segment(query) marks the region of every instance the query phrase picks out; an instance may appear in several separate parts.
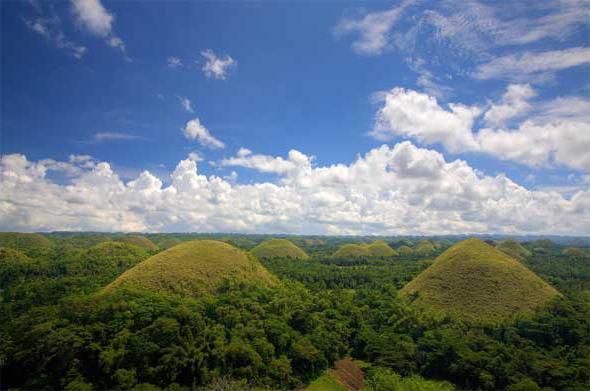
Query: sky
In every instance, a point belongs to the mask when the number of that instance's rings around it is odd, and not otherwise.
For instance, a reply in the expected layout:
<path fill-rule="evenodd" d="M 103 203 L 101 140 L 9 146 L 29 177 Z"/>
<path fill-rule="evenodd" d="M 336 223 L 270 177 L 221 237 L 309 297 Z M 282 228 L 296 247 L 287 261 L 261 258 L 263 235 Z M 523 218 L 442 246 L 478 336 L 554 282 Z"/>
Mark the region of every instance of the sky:
<path fill-rule="evenodd" d="M 77 0 L 55 2 L 30 0 L 1 2 L 0 230 L 28 231 L 233 232 L 254 233 L 398 235 L 484 233 L 590 235 L 590 1 L 428 1 L 172 2 Z"/>

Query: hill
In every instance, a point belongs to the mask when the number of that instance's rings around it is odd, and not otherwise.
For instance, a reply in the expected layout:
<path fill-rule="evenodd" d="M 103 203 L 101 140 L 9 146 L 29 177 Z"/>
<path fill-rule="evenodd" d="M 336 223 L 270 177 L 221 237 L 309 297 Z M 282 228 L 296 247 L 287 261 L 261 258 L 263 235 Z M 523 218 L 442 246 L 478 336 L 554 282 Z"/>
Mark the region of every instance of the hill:
<path fill-rule="evenodd" d="M 105 283 L 110 281 L 122 273 L 149 257 L 148 253 L 142 248 L 132 244 L 112 241 L 110 242 L 104 242 L 87 249 L 80 251 L 74 256 L 64 262 L 64 266 L 68 274 L 89 276 L 106 278 Z"/>
<path fill-rule="evenodd" d="M 401 245 L 397 250 L 398 253 L 402 255 L 409 255 L 414 253 L 414 250 L 410 247 L 405 245 Z"/>
<path fill-rule="evenodd" d="M 582 249 L 573 247 L 570 247 L 563 250 L 561 254 L 577 258 L 589 258 L 590 254 Z"/>
<path fill-rule="evenodd" d="M 260 259 L 279 258 L 308 259 L 309 257 L 305 252 L 290 241 L 286 239 L 268 239 L 250 250 L 250 254 Z"/>
<path fill-rule="evenodd" d="M 0 235 L 0 247 L 5 247 L 15 249 L 23 252 L 29 255 L 32 253 L 38 254 L 51 249 L 54 247 L 54 243 L 49 239 L 43 235 L 36 233 L 27 233 L 3 232 Z"/>
<path fill-rule="evenodd" d="M 531 256 L 531 252 L 519 243 L 513 240 L 504 240 L 500 242 L 494 247 L 499 250 L 512 257 L 518 260 L 522 260 L 527 257 Z"/>
<path fill-rule="evenodd" d="M 340 247 L 332 256 L 332 258 L 337 259 L 365 258 L 376 257 L 389 257 L 398 255 L 397 251 L 392 248 L 383 240 L 378 240 L 368 244 L 346 244 Z"/>
<path fill-rule="evenodd" d="M 265 286 L 271 286 L 277 284 L 277 279 L 261 265 L 257 260 L 231 245 L 219 241 L 209 240 L 196 240 L 182 243 L 157 254 L 140 263 L 123 274 L 104 289 L 107 291 L 122 287 L 183 294 L 191 296 L 199 296 L 206 293 L 214 293 L 223 283 Z"/>
<path fill-rule="evenodd" d="M 458 243 L 440 255 L 431 266 L 400 290 L 401 296 L 419 305 L 423 305 L 456 318 L 471 321 L 494 321 L 506 319 L 518 314 L 527 314 L 560 293 L 519 262 L 478 239 L 473 238 Z"/>
<path fill-rule="evenodd" d="M 379 257 L 385 257 L 396 256 L 399 254 L 395 250 L 388 245 L 385 241 L 381 240 L 376 240 L 367 246 L 370 256 Z"/>
<path fill-rule="evenodd" d="M 158 250 L 158 246 L 149 239 L 143 236 L 137 235 L 128 235 L 117 238 L 113 241 L 125 243 L 132 244 L 149 251 L 154 251 Z"/>
<path fill-rule="evenodd" d="M 424 256 L 429 255 L 435 252 L 436 250 L 434 244 L 427 240 L 423 240 L 418 243 L 414 249 L 414 251 L 417 255 Z"/>

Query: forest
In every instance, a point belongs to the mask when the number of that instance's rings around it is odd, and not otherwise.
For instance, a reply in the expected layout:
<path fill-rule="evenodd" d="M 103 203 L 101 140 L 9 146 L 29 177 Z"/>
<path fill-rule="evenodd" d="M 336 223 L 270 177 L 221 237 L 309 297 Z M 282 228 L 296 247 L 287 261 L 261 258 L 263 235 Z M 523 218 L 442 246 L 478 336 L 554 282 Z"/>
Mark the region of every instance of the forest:
<path fill-rule="evenodd" d="M 590 390 L 590 254 L 586 242 L 565 244 L 547 240 L 521 241 L 519 262 L 560 293 L 531 312 L 499 321 L 468 321 L 420 307 L 400 296 L 399 291 L 457 242 L 458 238 L 381 238 L 394 251 L 386 255 L 332 256 L 345 243 L 364 243 L 374 239 L 357 237 L 287 237 L 306 257 L 274 255 L 275 247 L 260 249 L 258 261 L 273 276 L 268 285 L 227 277 L 212 292 L 193 295 L 164 290 L 142 289 L 142 285 L 121 284 L 116 290 L 104 288 L 139 264 L 191 240 L 218 240 L 253 255 L 267 236 L 160 234 L 137 236 L 117 234 L 2 234 L 0 243 L 0 390 L 132 390 L 136 391 L 225 390 L 509 390 Z M 344 360 L 359 371 L 362 381 L 356 385 L 341 384 L 330 376 Z M 487 247 L 501 242 L 487 237 Z M 495 289 L 512 289 L 501 285 Z"/>

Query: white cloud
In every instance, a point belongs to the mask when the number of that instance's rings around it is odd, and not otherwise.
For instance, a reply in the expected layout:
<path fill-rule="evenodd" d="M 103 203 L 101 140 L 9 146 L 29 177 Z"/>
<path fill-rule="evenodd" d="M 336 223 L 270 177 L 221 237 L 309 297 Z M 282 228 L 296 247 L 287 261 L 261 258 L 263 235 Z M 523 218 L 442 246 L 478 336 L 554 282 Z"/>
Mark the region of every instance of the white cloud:
<path fill-rule="evenodd" d="M 201 154 L 195 151 L 188 153 L 188 159 L 195 162 L 199 162 L 204 160 L 204 159 Z"/>
<path fill-rule="evenodd" d="M 141 137 L 134 135 L 126 133 L 116 132 L 98 132 L 93 135 L 93 142 L 99 142 L 115 140 L 134 140 L 141 139 Z"/>
<path fill-rule="evenodd" d="M 146 170 L 130 182 L 124 183 L 107 162 L 99 162 L 92 170 L 81 170 L 69 184 L 61 185 L 51 181 L 46 175 L 47 168 L 43 163 L 30 161 L 23 155 L 4 155 L 0 163 L 0 179 L 4 185 L 0 196 L 0 229 L 5 230 L 42 230 L 268 232 L 333 234 L 488 233 L 539 233 L 584 234 L 590 231 L 590 190 L 579 190 L 569 199 L 554 191 L 535 191 L 524 188 L 504 176 L 483 176 L 462 160 L 447 162 L 440 153 L 415 146 L 408 141 L 391 147 L 381 146 L 357 158 L 353 163 L 311 168 L 308 156 L 291 154 L 284 161 L 290 161 L 301 169 L 281 170 L 281 183 L 260 182 L 249 184 L 240 184 L 215 176 L 204 176 L 198 172 L 197 162 L 189 159 L 180 161 L 171 176 L 171 184 L 164 187 L 162 181 Z"/>
<path fill-rule="evenodd" d="M 536 91 L 528 84 L 510 84 L 499 103 L 492 104 L 490 108 L 484 115 L 484 120 L 490 125 L 497 126 L 501 126 L 508 120 L 526 113 L 532 108 L 528 101 L 531 98 L 537 95 Z"/>
<path fill-rule="evenodd" d="M 209 49 L 201 52 L 201 54 L 206 60 L 205 64 L 203 65 L 202 70 L 208 78 L 212 78 L 224 80 L 227 78 L 229 72 L 237 66 L 237 62 L 233 58 L 228 55 L 224 57 L 217 57 L 213 51 Z"/>
<path fill-rule="evenodd" d="M 551 75 L 554 71 L 586 64 L 590 64 L 590 48 L 580 47 L 567 48 L 569 49 L 540 52 L 527 52 L 496 58 L 487 63 L 480 65 L 475 72 L 473 76 L 479 79 L 490 79 L 495 78 L 513 80 L 526 80 L 530 78 L 545 78 Z"/>
<path fill-rule="evenodd" d="M 104 39 L 108 46 L 117 48 L 125 54 L 126 48 L 122 39 L 114 35 L 113 30 L 113 26 L 115 18 L 113 14 L 108 11 L 103 5 L 100 0 L 71 0 L 72 10 L 77 23 L 88 32 L 93 35 Z"/>
<path fill-rule="evenodd" d="M 167 62 L 168 67 L 173 68 L 178 68 L 183 66 L 183 62 L 182 61 L 179 57 L 171 56 L 172 57 L 168 57 Z"/>
<path fill-rule="evenodd" d="M 43 16 L 41 6 L 36 9 L 38 16 L 32 19 L 23 19 L 26 26 L 51 42 L 58 48 L 66 51 L 76 59 L 81 59 L 87 51 L 87 48 L 72 41 L 66 37 L 61 28 L 61 21 L 57 15 L 53 14 L 50 16 Z"/>
<path fill-rule="evenodd" d="M 377 120 L 372 135 L 379 140 L 388 140 L 395 136 L 401 136 L 412 137 L 421 142 L 431 144 L 440 143 L 446 147 L 449 151 L 456 152 L 476 147 L 471 131 L 475 118 L 481 113 L 481 109 L 475 106 L 469 106 L 458 104 L 450 104 L 448 110 L 440 106 L 434 97 L 411 90 L 406 90 L 402 88 L 394 88 L 384 94 L 383 105 L 377 114 Z"/>
<path fill-rule="evenodd" d="M 389 45 L 389 38 L 390 32 L 396 22 L 401 16 L 404 11 L 414 0 L 405 0 L 401 4 L 386 11 L 368 13 L 359 19 L 344 19 L 339 22 L 335 29 L 336 36 L 340 36 L 354 33 L 358 33 L 359 37 L 352 45 L 354 51 L 361 54 L 377 55 L 382 53 Z"/>
<path fill-rule="evenodd" d="M 580 97 L 564 97 L 532 106 L 525 100 L 536 95 L 533 89 L 525 85 L 510 85 L 499 103 L 493 103 L 483 117 L 489 125 L 501 125 L 510 118 L 530 112 L 527 118 L 513 129 L 488 127 L 478 130 L 474 129 L 475 122 L 482 111 L 476 106 L 467 106 L 459 104 L 449 104 L 448 110 L 440 106 L 434 97 L 414 91 L 395 88 L 383 94 L 383 105 L 377 113 L 377 120 L 372 134 L 376 139 L 384 140 L 399 136 L 412 138 L 426 144 L 440 143 L 449 151 L 454 153 L 467 152 L 477 152 L 489 154 L 503 160 L 510 160 L 531 166 L 561 165 L 590 173 L 590 101 Z"/>
<path fill-rule="evenodd" d="M 288 155 L 287 159 L 265 155 L 252 154 L 250 150 L 241 147 L 236 157 L 228 158 L 221 161 L 221 166 L 238 166 L 255 169 L 262 172 L 282 174 L 293 172 L 297 170 L 305 170 L 310 169 L 312 158 L 307 156 L 296 150 L 291 150 Z"/>
<path fill-rule="evenodd" d="M 185 137 L 189 139 L 196 140 L 203 146 L 215 149 L 220 149 L 225 147 L 225 144 L 211 135 L 208 129 L 202 124 L 198 118 L 194 118 L 186 123 L 185 127 L 182 130 Z"/>
<path fill-rule="evenodd" d="M 194 113 L 190 99 L 189 99 L 185 97 L 178 96 L 178 98 L 180 101 L 181 105 L 184 109 L 186 111 L 192 113 Z"/>

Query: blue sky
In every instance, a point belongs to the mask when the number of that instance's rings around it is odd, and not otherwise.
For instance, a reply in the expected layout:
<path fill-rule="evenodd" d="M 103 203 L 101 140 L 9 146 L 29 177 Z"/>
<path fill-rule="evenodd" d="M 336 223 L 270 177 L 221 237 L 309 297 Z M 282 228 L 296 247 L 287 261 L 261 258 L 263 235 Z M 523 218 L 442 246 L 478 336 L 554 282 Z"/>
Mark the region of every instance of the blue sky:
<path fill-rule="evenodd" d="M 95 0 L 73 0 L 69 2 L 2 2 L 2 146 L 4 178 L 23 176 L 4 193 L 1 225 L 4 229 L 27 230 L 78 229 L 161 231 L 177 230 L 312 233 L 430 233 L 445 229 L 449 232 L 532 232 L 587 234 L 590 229 L 590 98 L 589 4 L 582 1 L 517 2 L 511 7 L 490 2 L 467 2 L 459 7 L 450 2 L 332 2 L 312 3 L 220 2 L 111 2 Z M 76 210 L 72 203 L 64 205 L 67 192 L 84 194 L 83 181 L 112 194 L 91 176 L 118 180 L 124 205 L 82 202 L 84 211 L 56 221 L 40 205 L 16 203 L 33 191 L 23 177 L 36 178 L 66 211 Z M 389 150 L 381 171 L 364 171 L 383 187 L 365 189 L 360 178 L 353 178 L 354 162 L 366 163 L 367 155 L 385 144 Z M 139 191 L 128 185 L 147 169 L 157 212 L 137 208 Z M 201 206 L 187 202 L 187 214 L 162 222 L 157 219 L 175 203 L 165 197 L 172 189 L 200 202 Z M 415 225 L 395 225 L 384 219 L 408 218 L 401 210 L 417 207 L 410 194 L 426 190 L 419 210 L 432 213 L 419 217 Z M 550 202 L 551 215 L 545 217 L 564 226 L 531 226 L 531 215 L 544 215 L 532 207 Z M 492 195 L 486 186 L 505 177 L 519 189 L 514 194 Z M 463 174 L 454 172 L 457 158 L 476 176 L 469 189 L 456 194 Z M 493 208 L 492 202 L 520 210 L 505 216 L 475 212 Z M 187 167 L 190 187 L 172 174 L 184 160 L 196 167 Z M 328 171 L 345 171 L 340 187 L 321 178 Z M 309 202 L 308 183 L 328 198 L 318 203 Z M 229 189 L 220 202 L 213 183 L 218 176 Z M 390 163 L 409 150 L 415 162 L 401 159 L 408 172 Z M 248 209 L 239 217 L 224 209 L 224 201 Z M 278 192 L 295 192 L 269 199 L 268 191 L 253 189 L 273 185 Z M 436 189 L 417 189 L 404 181 L 437 183 Z M 236 197 L 249 192 L 258 205 L 252 209 Z M 440 200 L 428 199 L 428 190 L 446 196 L 443 209 Z M 377 195 L 358 204 L 353 192 Z M 273 209 L 294 202 L 293 210 Z M 288 155 L 294 149 L 306 158 Z M 475 201 L 468 194 L 486 194 Z M 106 207 L 116 214 L 104 216 Z M 425 166 L 428 172 L 413 169 Z"/>

